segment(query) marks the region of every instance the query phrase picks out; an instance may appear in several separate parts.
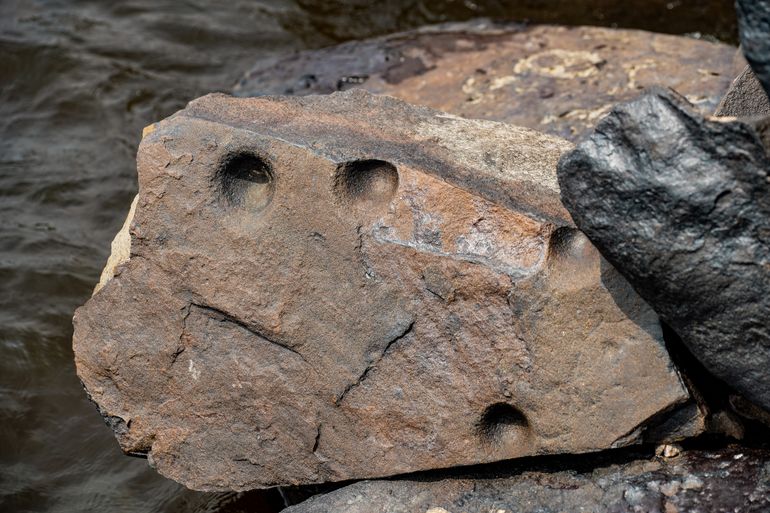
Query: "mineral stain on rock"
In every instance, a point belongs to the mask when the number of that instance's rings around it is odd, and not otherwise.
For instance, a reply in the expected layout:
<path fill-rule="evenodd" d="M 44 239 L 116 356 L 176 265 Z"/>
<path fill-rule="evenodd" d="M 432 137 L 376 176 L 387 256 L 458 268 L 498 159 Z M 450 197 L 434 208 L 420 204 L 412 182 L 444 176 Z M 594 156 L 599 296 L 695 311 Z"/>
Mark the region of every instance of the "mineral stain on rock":
<path fill-rule="evenodd" d="M 557 161 L 573 145 L 555 137 L 501 123 L 463 119 L 359 90 L 324 97 L 239 99 L 221 95 L 207 95 L 158 125 L 143 138 L 138 157 L 139 193 L 129 230 L 129 257 L 106 271 L 108 279 L 75 317 L 74 345 L 78 374 L 104 415 L 123 419 L 115 433 L 125 453 L 146 453 L 159 472 L 197 490 L 232 490 L 366 478 L 541 454 L 595 451 L 638 441 L 646 426 L 690 398 L 665 350 L 657 316 L 575 227 L 561 203 L 555 170 Z"/>

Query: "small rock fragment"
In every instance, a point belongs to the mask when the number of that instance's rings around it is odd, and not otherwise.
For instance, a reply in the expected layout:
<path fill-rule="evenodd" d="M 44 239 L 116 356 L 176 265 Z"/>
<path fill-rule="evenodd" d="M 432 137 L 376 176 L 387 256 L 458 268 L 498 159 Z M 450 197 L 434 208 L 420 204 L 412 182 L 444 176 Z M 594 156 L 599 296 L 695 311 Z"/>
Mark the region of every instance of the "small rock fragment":
<path fill-rule="evenodd" d="M 746 418 L 763 423 L 766 427 L 770 427 L 770 412 L 759 407 L 749 402 L 744 398 L 735 394 L 729 396 L 729 403 L 734 411 L 744 418 Z"/>
<path fill-rule="evenodd" d="M 707 427 L 709 432 L 732 438 L 736 440 L 740 440 L 744 438 L 745 430 L 743 424 L 737 416 L 731 412 L 726 410 L 721 410 L 713 413 L 709 418 Z"/>
<path fill-rule="evenodd" d="M 687 490 L 698 490 L 703 488 L 704 484 L 702 479 L 697 476 L 693 475 L 689 475 L 682 484 L 682 489 Z"/>
<path fill-rule="evenodd" d="M 681 446 L 674 444 L 662 444 L 656 448 L 656 455 L 665 458 L 674 458 L 680 455 L 681 451 Z"/>
<path fill-rule="evenodd" d="M 671 497 L 675 495 L 680 491 L 681 487 L 681 482 L 677 480 L 673 480 L 662 484 L 659 489 L 660 489 L 661 493 L 667 497 Z M 664 456 L 667 457 L 672 457 L 670 456 Z"/>
<path fill-rule="evenodd" d="M 676 442 L 697 436 L 706 430 L 706 421 L 707 415 L 700 406 L 693 401 L 691 401 L 677 408 L 661 419 L 660 423 L 651 423 L 644 432 L 644 441 L 651 443 L 657 443 L 663 441 Z"/>

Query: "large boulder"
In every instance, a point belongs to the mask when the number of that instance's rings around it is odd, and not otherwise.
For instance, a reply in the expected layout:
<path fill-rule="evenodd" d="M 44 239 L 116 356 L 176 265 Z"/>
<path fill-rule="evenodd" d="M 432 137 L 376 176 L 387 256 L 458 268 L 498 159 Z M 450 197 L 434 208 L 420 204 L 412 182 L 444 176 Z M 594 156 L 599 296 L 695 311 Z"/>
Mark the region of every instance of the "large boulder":
<path fill-rule="evenodd" d="M 656 85 L 674 88 L 705 112 L 712 113 L 745 62 L 733 46 L 698 39 L 633 30 L 594 27 L 530 26 L 473 21 L 424 28 L 260 61 L 239 81 L 234 90 L 238 96 L 324 94 L 352 88 L 362 88 L 374 93 L 392 95 L 414 104 L 420 104 L 466 117 L 502 121 L 535 129 L 571 140 L 577 140 L 617 103 L 633 99 L 645 88 Z"/>
<path fill-rule="evenodd" d="M 559 162 L 559 178 L 563 200 L 578 225 L 682 339 L 704 366 L 755 404 L 770 410 L 770 262 L 770 163 L 770 118 L 704 120 L 685 100 L 669 90 L 655 90 L 634 101 L 617 107 L 598 125 L 595 132 Z"/>
<path fill-rule="evenodd" d="M 589 452 L 634 443 L 689 397 L 666 353 L 657 316 L 575 227 L 559 199 L 555 169 L 558 158 L 572 147 L 569 142 L 528 129 L 487 121 L 466 120 L 359 90 L 324 97 L 240 99 L 221 95 L 205 96 L 170 118 L 148 128 L 138 154 L 139 192 L 134 213 L 115 245 L 118 253 L 94 297 L 76 313 L 74 343 L 78 374 L 128 454 L 147 455 L 158 471 L 194 489 L 242 489 L 365 478 L 540 454 Z"/>
<path fill-rule="evenodd" d="M 461 476 L 419 476 L 403 480 L 359 482 L 286 509 L 284 513 L 555 513 L 572 512 L 613 513 L 687 513 L 720 512 L 765 513 L 770 510 L 770 450 L 764 448 L 732 447 L 721 449 L 686 451 L 673 458 L 640 459 L 623 462 L 600 459 L 591 463 L 571 461 L 529 463 L 529 467 L 510 465 Z"/>

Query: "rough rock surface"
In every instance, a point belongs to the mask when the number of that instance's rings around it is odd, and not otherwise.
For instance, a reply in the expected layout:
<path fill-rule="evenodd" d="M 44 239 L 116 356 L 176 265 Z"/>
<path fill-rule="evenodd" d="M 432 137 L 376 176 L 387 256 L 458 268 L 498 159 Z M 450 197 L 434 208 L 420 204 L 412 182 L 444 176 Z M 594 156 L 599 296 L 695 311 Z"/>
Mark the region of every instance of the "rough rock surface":
<path fill-rule="evenodd" d="M 770 449 L 733 446 L 720 450 L 686 451 L 672 458 L 641 459 L 627 463 L 601 464 L 595 468 L 565 471 L 563 467 L 526 469 L 516 468 L 467 476 L 403 480 L 359 482 L 284 510 L 285 513 L 549 513 L 576 512 L 609 513 L 716 513 L 720 512 L 763 513 L 770 511 Z"/>
<path fill-rule="evenodd" d="M 527 129 L 486 121 L 466 120 L 358 90 L 324 97 L 239 99 L 215 94 L 193 101 L 186 109 L 148 129 L 138 152 L 139 196 L 130 229 L 130 258 L 114 268 L 113 276 L 75 316 L 74 346 L 78 373 L 127 453 L 146 454 L 161 473 L 198 490 L 241 489 L 379 476 L 538 454 L 590 451 L 632 443 L 688 396 L 664 348 L 658 318 L 574 226 L 559 198 L 554 166 L 570 143 Z"/>
<path fill-rule="evenodd" d="M 658 90 L 613 110 L 597 127 L 596 132 L 561 160 L 558 171 L 563 200 L 577 224 L 675 331 L 706 368 L 758 405 L 770 410 L 770 333 L 767 321 L 770 314 L 770 186 L 768 179 L 770 163 L 765 145 L 770 146 L 768 118 L 742 121 L 703 119 L 688 106 L 686 101 L 669 91 Z"/>
<path fill-rule="evenodd" d="M 736 117 L 741 117 L 761 115 L 770 115 L 770 100 L 750 67 L 748 65 L 733 82 L 731 86 L 722 99 L 715 113 L 716 116 L 725 117 L 729 116 Z"/>
<path fill-rule="evenodd" d="M 767 95 L 770 96 L 770 0 L 737 0 L 736 4 L 738 16 L 738 21 L 742 50 Z"/>
<path fill-rule="evenodd" d="M 589 27 L 525 26 L 476 21 L 432 27 L 368 40 L 351 42 L 328 48 L 260 62 L 236 85 L 234 94 L 242 96 L 273 94 L 301 95 L 326 93 L 354 87 L 397 97 L 414 104 L 424 105 L 470 118 L 492 119 L 532 128 L 576 141 L 617 103 L 635 98 L 641 90 L 656 85 L 674 88 L 708 113 L 712 113 L 733 79 L 746 64 L 732 46 L 689 38 L 638 31 Z"/>

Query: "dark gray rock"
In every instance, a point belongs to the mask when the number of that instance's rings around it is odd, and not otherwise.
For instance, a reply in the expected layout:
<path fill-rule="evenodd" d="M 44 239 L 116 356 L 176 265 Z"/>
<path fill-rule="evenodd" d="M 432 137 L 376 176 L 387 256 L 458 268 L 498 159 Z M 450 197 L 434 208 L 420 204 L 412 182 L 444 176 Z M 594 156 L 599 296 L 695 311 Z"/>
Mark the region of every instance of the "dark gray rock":
<path fill-rule="evenodd" d="M 686 101 L 669 90 L 654 90 L 637 100 L 614 108 L 590 137 L 561 159 L 558 170 L 562 199 L 577 224 L 681 338 L 706 368 L 758 405 L 770 410 L 770 295 L 770 186 L 767 181 L 770 164 L 762 139 L 767 143 L 767 119 L 753 122 L 703 120 Z"/>
<path fill-rule="evenodd" d="M 732 447 L 727 449 L 704 451 L 687 451 L 673 458 L 640 459 L 624 463 L 604 463 L 592 468 L 576 469 L 566 461 L 570 470 L 541 468 L 524 471 L 517 467 L 463 477 L 360 482 L 286 509 L 285 513 L 498 513 L 620 512 L 671 513 L 739 511 L 743 513 L 770 511 L 770 450 Z"/>
<path fill-rule="evenodd" d="M 770 96 L 770 0 L 737 0 L 736 3 L 741 42 L 743 51 L 749 63 L 763 86 L 766 93 Z"/>

